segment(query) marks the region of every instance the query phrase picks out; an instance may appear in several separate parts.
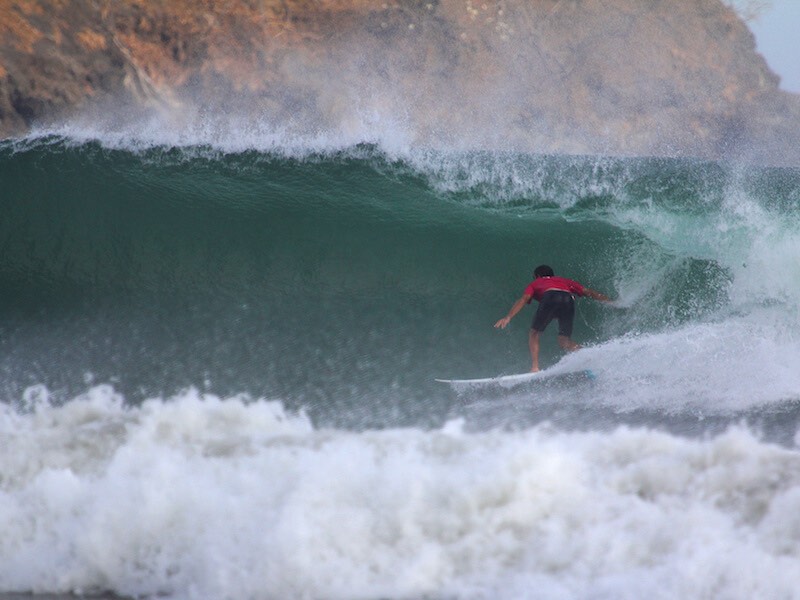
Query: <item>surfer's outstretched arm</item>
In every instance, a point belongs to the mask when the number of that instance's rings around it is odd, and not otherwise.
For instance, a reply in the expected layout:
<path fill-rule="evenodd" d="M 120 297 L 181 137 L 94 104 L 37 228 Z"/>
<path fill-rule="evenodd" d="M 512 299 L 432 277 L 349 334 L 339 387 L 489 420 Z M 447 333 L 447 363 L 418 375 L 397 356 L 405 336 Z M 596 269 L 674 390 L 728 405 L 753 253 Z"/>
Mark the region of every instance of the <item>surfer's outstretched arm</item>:
<path fill-rule="evenodd" d="M 528 303 L 531 301 L 532 296 L 528 294 L 524 294 L 521 298 L 517 300 L 511 308 L 507 316 L 502 318 L 495 323 L 494 328 L 505 328 L 513 317 Z"/>
<path fill-rule="evenodd" d="M 589 288 L 583 288 L 583 296 L 591 298 L 603 302 L 613 302 L 610 298 L 603 294 Z"/>

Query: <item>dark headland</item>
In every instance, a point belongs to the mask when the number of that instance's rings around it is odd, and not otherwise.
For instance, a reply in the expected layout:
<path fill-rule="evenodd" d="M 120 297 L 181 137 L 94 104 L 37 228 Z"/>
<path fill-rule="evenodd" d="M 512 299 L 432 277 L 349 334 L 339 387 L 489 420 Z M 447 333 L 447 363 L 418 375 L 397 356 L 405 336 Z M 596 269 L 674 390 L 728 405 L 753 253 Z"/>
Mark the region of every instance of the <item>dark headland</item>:
<path fill-rule="evenodd" d="M 779 90 L 779 80 L 756 50 L 754 37 L 736 13 L 719 0 L 255 0 L 0 0 L 0 137 L 12 137 L 83 115 L 110 128 L 123 127 L 151 113 L 178 128 L 205 120 L 220 128 L 229 117 L 274 128 L 289 123 L 306 132 L 339 131 L 370 117 L 385 124 L 387 118 L 397 119 L 412 143 L 556 153 L 687 156 L 771 164 L 800 165 L 800 95 Z"/>

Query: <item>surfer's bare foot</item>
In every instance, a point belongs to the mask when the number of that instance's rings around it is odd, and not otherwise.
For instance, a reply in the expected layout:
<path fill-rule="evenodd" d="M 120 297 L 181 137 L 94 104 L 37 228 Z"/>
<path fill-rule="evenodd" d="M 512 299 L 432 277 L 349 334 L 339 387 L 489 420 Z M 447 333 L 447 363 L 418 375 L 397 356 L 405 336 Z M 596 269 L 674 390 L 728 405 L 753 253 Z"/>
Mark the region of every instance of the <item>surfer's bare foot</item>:
<path fill-rule="evenodd" d="M 537 367 L 532 367 L 530 371 L 532 373 L 539 372 L 540 369 Z"/>

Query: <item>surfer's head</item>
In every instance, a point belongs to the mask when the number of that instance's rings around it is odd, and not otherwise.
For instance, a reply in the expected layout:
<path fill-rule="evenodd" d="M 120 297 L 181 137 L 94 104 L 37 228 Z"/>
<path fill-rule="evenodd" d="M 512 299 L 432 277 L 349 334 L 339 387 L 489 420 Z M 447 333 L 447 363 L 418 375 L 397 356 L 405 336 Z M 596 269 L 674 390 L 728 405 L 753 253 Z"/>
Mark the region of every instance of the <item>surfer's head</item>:
<path fill-rule="evenodd" d="M 545 277 L 553 277 L 554 273 L 553 269 L 547 265 L 539 265 L 534 271 L 534 278 Z"/>

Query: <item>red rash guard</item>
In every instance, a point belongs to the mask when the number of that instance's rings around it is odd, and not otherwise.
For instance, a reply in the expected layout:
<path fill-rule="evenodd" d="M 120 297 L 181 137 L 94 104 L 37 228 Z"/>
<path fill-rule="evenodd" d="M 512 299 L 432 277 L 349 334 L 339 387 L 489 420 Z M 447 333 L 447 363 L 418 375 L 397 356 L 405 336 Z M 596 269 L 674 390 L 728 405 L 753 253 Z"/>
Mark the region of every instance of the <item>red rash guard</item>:
<path fill-rule="evenodd" d="M 552 277 L 541 277 L 536 279 L 527 286 L 524 293 L 531 296 L 539 302 L 546 291 L 553 290 L 563 291 L 580 296 L 584 296 L 584 288 L 580 283 L 563 277 L 554 276 Z"/>

